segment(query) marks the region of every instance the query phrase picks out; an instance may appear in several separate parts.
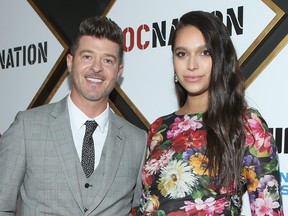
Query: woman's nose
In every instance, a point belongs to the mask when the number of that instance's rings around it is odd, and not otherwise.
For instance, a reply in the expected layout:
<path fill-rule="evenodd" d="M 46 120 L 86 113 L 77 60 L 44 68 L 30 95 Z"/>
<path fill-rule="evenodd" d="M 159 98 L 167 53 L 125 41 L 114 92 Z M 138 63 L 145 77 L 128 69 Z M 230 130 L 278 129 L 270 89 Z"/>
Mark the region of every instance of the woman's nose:
<path fill-rule="evenodd" d="M 198 61 L 197 62 L 197 57 L 193 56 L 191 56 L 189 60 L 188 69 L 190 70 L 194 70 L 199 68 Z"/>

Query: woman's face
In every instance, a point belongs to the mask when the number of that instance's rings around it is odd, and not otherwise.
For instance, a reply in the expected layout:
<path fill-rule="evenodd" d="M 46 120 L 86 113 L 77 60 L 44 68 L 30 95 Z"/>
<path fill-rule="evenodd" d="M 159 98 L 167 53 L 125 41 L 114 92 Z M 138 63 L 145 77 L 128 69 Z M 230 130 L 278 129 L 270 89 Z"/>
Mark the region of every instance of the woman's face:
<path fill-rule="evenodd" d="M 189 97 L 199 96 L 208 98 L 208 89 L 210 81 L 212 66 L 212 59 L 207 49 L 205 40 L 200 30 L 195 27 L 191 25 L 178 30 L 174 45 L 173 55 L 173 59 L 174 69 L 178 78 L 179 82 L 182 86 L 187 92 Z"/>

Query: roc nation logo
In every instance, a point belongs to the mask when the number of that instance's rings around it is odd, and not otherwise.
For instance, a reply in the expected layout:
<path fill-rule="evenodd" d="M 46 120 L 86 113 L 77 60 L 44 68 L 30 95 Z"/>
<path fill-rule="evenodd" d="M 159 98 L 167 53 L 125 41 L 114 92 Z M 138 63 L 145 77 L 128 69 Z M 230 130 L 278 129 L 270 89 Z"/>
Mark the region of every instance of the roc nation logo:
<path fill-rule="evenodd" d="M 277 145 L 278 151 L 278 153 L 281 153 L 288 154 L 288 128 L 270 128 L 270 130 L 272 133 L 275 139 Z"/>
<path fill-rule="evenodd" d="M 1 69 L 9 69 L 22 66 L 38 64 L 45 63 L 47 62 L 47 57 L 48 53 L 47 48 L 47 41 L 44 42 L 36 44 L 34 44 L 19 46 L 2 50 L 0 52 L 0 63 Z"/>
<path fill-rule="evenodd" d="M 171 39 L 176 26 L 178 22 L 178 18 L 175 18 L 170 22 L 166 20 L 160 22 L 156 22 L 149 24 L 144 23 L 135 28 L 131 27 L 127 27 L 123 29 L 124 41 L 124 52 L 130 52 L 134 49 L 144 50 L 150 47 L 155 48 L 160 47 L 167 46 L 171 45 Z M 227 8 L 225 15 L 220 11 L 213 11 L 212 13 L 218 17 L 226 25 L 228 30 L 231 36 L 233 31 L 238 35 L 243 35 L 243 19 L 244 7 L 240 6 L 236 12 L 233 8 Z"/>

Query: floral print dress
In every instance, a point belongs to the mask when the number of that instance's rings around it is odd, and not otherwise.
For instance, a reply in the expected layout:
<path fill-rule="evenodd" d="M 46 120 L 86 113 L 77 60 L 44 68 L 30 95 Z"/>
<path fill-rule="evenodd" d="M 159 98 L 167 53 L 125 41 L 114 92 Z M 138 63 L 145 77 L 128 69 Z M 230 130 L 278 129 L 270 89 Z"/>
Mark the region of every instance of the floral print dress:
<path fill-rule="evenodd" d="M 241 215 L 242 196 L 245 191 L 248 191 L 250 204 L 252 215 L 283 215 L 283 210 L 282 201 L 280 193 L 280 180 L 277 150 L 275 142 L 264 120 L 258 111 L 253 109 L 247 109 L 246 115 L 251 132 L 246 131 L 246 144 L 244 147 L 248 150 L 243 161 L 242 182 L 243 188 L 237 192 L 233 185 L 218 189 L 209 183 L 209 175 L 205 165 L 208 159 L 204 157 L 206 149 L 206 132 L 203 126 L 202 117 L 203 113 L 192 114 L 188 115 L 177 115 L 173 113 L 169 115 L 158 118 L 151 126 L 149 133 L 147 153 L 147 159 L 143 168 L 143 181 L 144 189 L 141 201 L 141 205 L 137 210 L 137 215 L 165 216 L 210 215 Z"/>

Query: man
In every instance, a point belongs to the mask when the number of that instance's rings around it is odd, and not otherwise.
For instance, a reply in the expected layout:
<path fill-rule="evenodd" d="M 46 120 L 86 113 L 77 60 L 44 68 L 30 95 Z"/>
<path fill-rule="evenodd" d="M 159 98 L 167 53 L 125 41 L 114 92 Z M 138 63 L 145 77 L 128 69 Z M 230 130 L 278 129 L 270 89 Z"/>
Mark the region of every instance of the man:
<path fill-rule="evenodd" d="M 71 93 L 61 101 L 18 113 L 12 125 L 1 137 L 0 146 L 0 215 L 15 215 L 16 209 L 16 202 L 19 192 L 22 198 L 21 215 L 29 216 L 52 215 L 70 216 L 74 215 L 121 216 L 129 215 L 131 208 L 137 206 L 141 195 L 141 169 L 144 158 L 147 136 L 146 132 L 134 126 L 125 120 L 115 115 L 110 109 L 108 103 L 108 97 L 122 73 L 123 67 L 123 40 L 122 31 L 116 23 L 105 17 L 93 17 L 85 20 L 80 24 L 79 30 L 71 47 L 71 53 L 67 55 L 67 67 L 71 77 L 72 85 Z M 85 122 L 87 121 L 97 123 L 89 133 L 84 131 L 90 127 Z"/>

